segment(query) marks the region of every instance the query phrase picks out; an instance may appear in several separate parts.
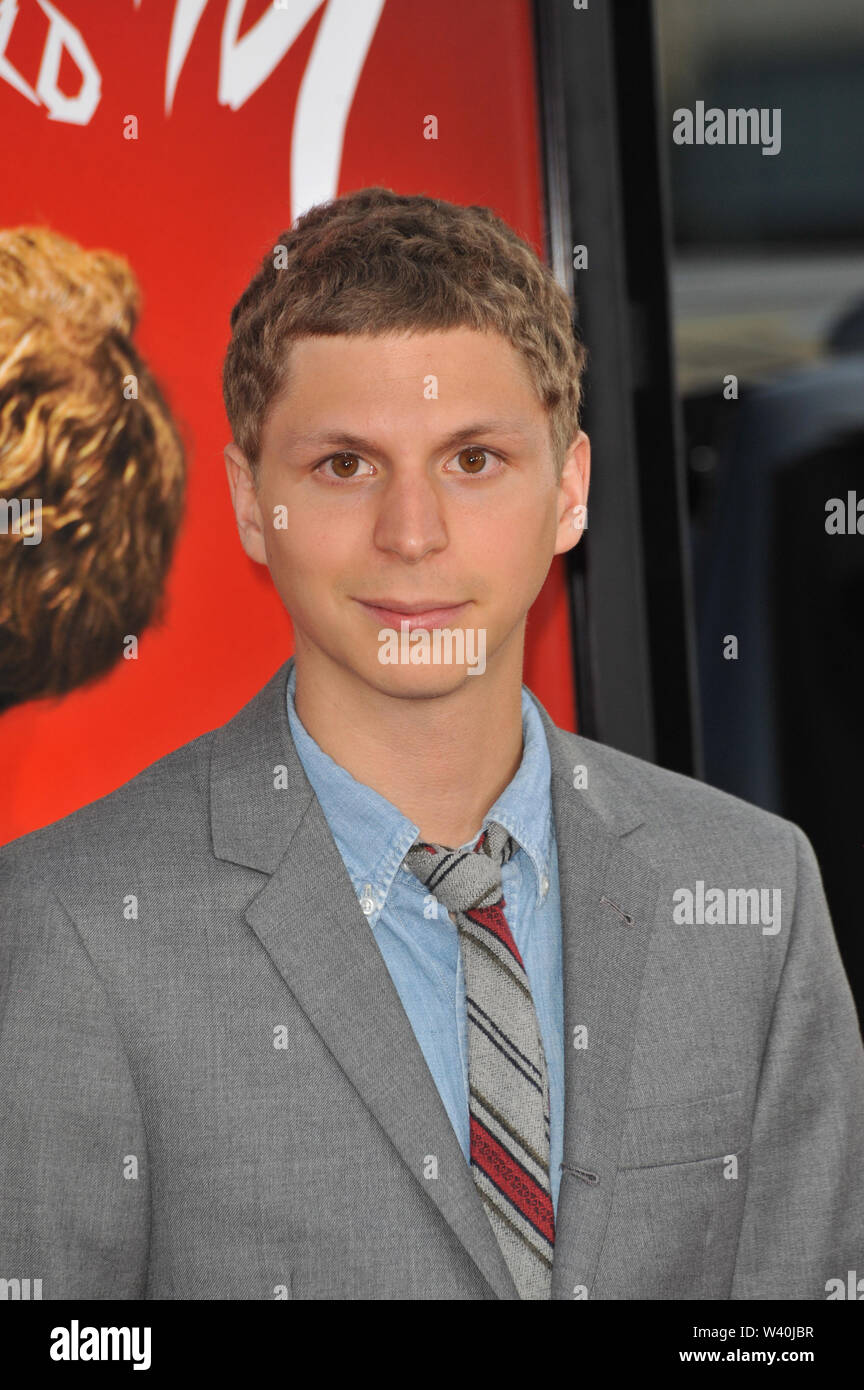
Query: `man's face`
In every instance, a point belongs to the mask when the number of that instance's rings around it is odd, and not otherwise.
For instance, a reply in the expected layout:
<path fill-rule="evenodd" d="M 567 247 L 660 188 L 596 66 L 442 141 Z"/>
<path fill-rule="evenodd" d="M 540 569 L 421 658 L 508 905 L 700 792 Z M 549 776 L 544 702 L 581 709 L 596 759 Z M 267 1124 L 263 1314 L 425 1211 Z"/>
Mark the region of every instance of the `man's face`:
<path fill-rule="evenodd" d="M 483 643 L 486 672 L 503 661 L 520 664 L 526 615 L 544 582 L 552 557 L 576 544 L 582 533 L 571 512 L 587 502 L 589 451 L 584 433 L 571 446 L 560 483 L 556 478 L 546 415 L 521 356 L 501 335 L 460 328 L 426 333 L 305 338 L 292 345 L 288 389 L 267 415 L 255 488 L 239 448 L 228 445 L 226 458 L 241 538 L 249 556 L 267 565 L 294 627 L 298 664 L 335 665 L 362 685 L 400 698 L 437 697 L 484 676 L 468 674 Z M 466 633 L 465 659 L 423 663 L 403 659 L 414 646 L 432 638 L 435 626 Z M 384 631 L 400 637 L 402 659 L 383 663 Z M 422 627 L 427 639 L 410 636 Z"/>

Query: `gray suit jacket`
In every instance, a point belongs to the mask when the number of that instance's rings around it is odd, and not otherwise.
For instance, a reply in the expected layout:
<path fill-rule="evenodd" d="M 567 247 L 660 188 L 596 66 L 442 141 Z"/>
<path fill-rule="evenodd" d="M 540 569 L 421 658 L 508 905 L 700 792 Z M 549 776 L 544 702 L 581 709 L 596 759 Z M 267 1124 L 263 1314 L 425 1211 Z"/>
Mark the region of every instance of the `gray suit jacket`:
<path fill-rule="evenodd" d="M 440 1097 L 291 740 L 285 709 L 286 665 L 236 717 L 156 763 L 115 793 L 0 851 L 0 1279 L 42 1279 L 43 1299 L 516 1299 L 516 1292 Z M 864 1268 L 864 1053 L 812 850 L 798 827 L 705 785 L 557 728 L 540 707 L 550 747 L 562 897 L 566 1049 L 565 1140 L 553 1277 L 554 1299 L 823 1299 L 827 1281 Z M 772 936 L 759 925 L 675 925 L 672 893 L 702 880 L 707 887 L 781 889 L 781 930 Z M 587 768 L 587 788 L 573 788 L 575 766 Z"/>

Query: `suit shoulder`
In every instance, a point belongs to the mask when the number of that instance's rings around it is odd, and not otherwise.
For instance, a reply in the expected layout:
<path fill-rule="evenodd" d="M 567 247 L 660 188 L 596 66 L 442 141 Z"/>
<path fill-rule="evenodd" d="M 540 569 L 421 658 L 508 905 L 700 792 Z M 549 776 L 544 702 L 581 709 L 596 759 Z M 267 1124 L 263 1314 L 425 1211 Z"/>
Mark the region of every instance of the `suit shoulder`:
<path fill-rule="evenodd" d="M 22 836 L 0 848 L 0 870 L 4 879 L 11 872 L 37 864 L 72 867 L 82 854 L 111 853 L 113 849 L 176 836 L 183 826 L 188 834 L 196 816 L 206 811 L 211 743 L 218 731 L 214 728 L 154 761 L 118 788 L 54 822 Z"/>
<path fill-rule="evenodd" d="M 794 822 L 696 778 L 652 763 L 645 759 L 583 736 L 562 731 L 575 765 L 582 763 L 586 769 L 588 788 L 601 813 L 616 820 L 623 805 L 629 807 L 643 819 L 666 835 L 680 835 L 689 842 L 696 835 L 701 838 L 753 835 L 761 841 L 788 842 L 793 834 L 804 834 Z"/>

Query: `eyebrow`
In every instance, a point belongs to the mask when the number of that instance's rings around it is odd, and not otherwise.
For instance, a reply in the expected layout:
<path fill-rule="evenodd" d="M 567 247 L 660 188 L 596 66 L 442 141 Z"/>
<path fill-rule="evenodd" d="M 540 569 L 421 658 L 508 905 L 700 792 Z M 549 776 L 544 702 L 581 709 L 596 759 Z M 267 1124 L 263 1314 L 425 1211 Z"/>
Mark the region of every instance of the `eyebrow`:
<path fill-rule="evenodd" d="M 305 434 L 289 434 L 285 440 L 289 448 L 322 447 L 333 447 L 337 449 L 376 453 L 384 452 L 374 441 L 350 432 L 335 429 Z M 451 448 L 489 434 L 503 435 L 524 440 L 529 439 L 532 432 L 513 419 L 492 419 L 472 423 L 459 428 L 438 441 L 436 449 Z"/>

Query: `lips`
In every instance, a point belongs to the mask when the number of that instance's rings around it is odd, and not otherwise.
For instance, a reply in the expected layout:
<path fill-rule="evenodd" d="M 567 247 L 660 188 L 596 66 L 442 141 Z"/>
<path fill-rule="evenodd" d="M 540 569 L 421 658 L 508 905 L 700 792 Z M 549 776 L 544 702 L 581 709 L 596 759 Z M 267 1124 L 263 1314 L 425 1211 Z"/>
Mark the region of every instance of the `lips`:
<path fill-rule="evenodd" d="M 457 621 L 468 605 L 468 601 L 452 604 L 433 599 L 409 603 L 387 598 L 375 601 L 355 600 L 374 617 L 380 626 L 390 627 L 399 631 L 403 622 L 407 622 L 409 631 L 422 628 L 428 629 L 448 626 Z"/>

